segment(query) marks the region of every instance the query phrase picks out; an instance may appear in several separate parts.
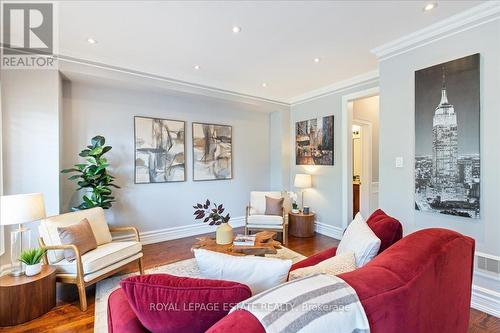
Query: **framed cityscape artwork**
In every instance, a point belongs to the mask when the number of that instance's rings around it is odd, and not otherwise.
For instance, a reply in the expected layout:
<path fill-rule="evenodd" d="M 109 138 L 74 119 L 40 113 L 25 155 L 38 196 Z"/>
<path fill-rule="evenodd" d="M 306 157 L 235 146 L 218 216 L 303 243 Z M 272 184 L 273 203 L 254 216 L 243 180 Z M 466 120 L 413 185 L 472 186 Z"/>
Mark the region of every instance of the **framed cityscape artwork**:
<path fill-rule="evenodd" d="M 135 116 L 134 121 L 135 153 L 135 183 L 139 184 L 148 183 L 159 183 L 185 181 L 186 177 L 185 156 L 185 121 L 172 120 Z"/>
<path fill-rule="evenodd" d="M 232 170 L 232 127 L 227 125 L 223 125 L 199 123 L 192 123 L 193 149 L 193 181 L 217 180 L 232 179 L 233 175 Z"/>
<path fill-rule="evenodd" d="M 426 68 L 415 72 L 415 210 L 473 218 L 479 218 L 480 212 L 480 54 L 476 54 Z"/>
<path fill-rule="evenodd" d="M 295 145 L 296 165 L 334 165 L 334 115 L 324 117 L 296 122 Z"/>

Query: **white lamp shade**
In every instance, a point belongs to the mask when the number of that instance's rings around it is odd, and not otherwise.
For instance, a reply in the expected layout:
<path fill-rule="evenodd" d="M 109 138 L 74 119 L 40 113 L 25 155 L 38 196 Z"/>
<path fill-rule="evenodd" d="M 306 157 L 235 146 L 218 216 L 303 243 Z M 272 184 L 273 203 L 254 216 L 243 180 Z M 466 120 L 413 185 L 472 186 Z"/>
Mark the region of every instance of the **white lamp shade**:
<path fill-rule="evenodd" d="M 26 223 L 42 219 L 46 217 L 43 194 L 39 193 L 35 193 L 31 194 L 25 194 L 1 196 L 0 201 L 0 208 L 1 214 L 0 221 L 0 225 L 9 225 Z"/>
<path fill-rule="evenodd" d="M 307 174 L 297 174 L 295 175 L 294 186 L 297 188 L 308 188 L 312 187 L 312 179 L 311 175 Z"/>

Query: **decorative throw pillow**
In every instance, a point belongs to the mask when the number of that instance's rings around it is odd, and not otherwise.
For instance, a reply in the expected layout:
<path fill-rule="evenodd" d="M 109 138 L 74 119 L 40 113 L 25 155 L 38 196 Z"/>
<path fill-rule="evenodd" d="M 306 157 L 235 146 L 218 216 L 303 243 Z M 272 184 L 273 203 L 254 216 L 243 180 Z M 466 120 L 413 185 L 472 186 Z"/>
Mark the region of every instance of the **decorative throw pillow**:
<path fill-rule="evenodd" d="M 379 250 L 379 254 L 383 251 L 402 238 L 403 229 L 401 223 L 396 219 L 388 215 L 382 210 L 378 209 L 370 216 L 366 222 L 370 228 L 381 241 L 380 249 Z"/>
<path fill-rule="evenodd" d="M 337 248 L 336 256 L 348 252 L 354 252 L 357 267 L 362 267 L 376 256 L 380 247 L 381 241 L 374 233 L 367 224 L 359 212 L 347 228 Z"/>
<path fill-rule="evenodd" d="M 316 274 L 320 274 L 335 275 L 352 271 L 356 269 L 355 256 L 353 252 L 346 252 L 323 261 L 313 266 L 306 267 L 297 269 L 290 272 L 289 276 L 289 280 L 291 280 Z"/>
<path fill-rule="evenodd" d="M 75 245 L 79 250 L 81 255 L 94 249 L 97 248 L 97 243 L 91 227 L 89 222 L 86 218 L 81 221 L 75 224 L 64 227 L 58 227 L 57 229 L 62 244 L 71 244 Z M 75 252 L 71 249 L 65 249 L 64 253 L 65 259 L 72 262 L 75 258 Z"/>
<path fill-rule="evenodd" d="M 150 332 L 172 333 L 176 332 L 195 333 L 204 332 L 227 314 L 233 306 L 251 296 L 251 290 L 245 285 L 234 282 L 183 277 L 179 277 L 166 274 L 152 274 L 150 275 L 133 276 L 121 281 L 120 284 L 127 297 L 130 306 L 143 326 Z"/>
<path fill-rule="evenodd" d="M 274 198 L 266 196 L 265 195 L 266 201 L 266 206 L 265 215 L 273 215 L 282 216 L 283 214 L 283 206 L 284 198 Z"/>
<path fill-rule="evenodd" d="M 200 249 L 195 249 L 194 253 L 202 277 L 206 278 L 240 282 L 249 286 L 253 294 L 255 294 L 280 284 L 286 282 L 289 271 L 292 264 L 292 260 L 283 260 L 279 259 L 254 256 L 233 256 L 221 253 Z"/>

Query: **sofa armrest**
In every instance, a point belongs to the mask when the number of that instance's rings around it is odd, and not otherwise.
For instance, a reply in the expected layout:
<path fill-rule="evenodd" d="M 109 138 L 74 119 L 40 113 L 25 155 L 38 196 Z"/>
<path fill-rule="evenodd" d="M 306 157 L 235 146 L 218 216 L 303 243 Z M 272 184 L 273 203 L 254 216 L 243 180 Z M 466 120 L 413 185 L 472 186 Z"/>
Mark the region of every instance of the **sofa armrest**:
<path fill-rule="evenodd" d="M 296 269 L 301 268 L 312 266 L 317 264 L 336 255 L 337 247 L 332 247 L 307 258 L 292 265 L 290 271 L 292 271 Z"/>
<path fill-rule="evenodd" d="M 109 229 L 111 233 L 116 232 L 129 232 L 133 233 L 136 241 L 139 242 L 140 242 L 140 238 L 139 233 L 137 228 L 130 226 L 126 226 L 122 227 L 110 227 Z"/>
<path fill-rule="evenodd" d="M 121 287 L 109 294 L 108 303 L 108 333 L 115 333 L 125 332 L 130 333 L 145 333 L 150 331 L 143 327 L 136 315 L 133 311 L 129 303 L 125 293 Z"/>
<path fill-rule="evenodd" d="M 250 203 L 246 206 L 245 213 L 245 224 L 248 224 L 248 219 L 250 215 L 250 211 L 251 207 L 250 208 Z"/>
<path fill-rule="evenodd" d="M 77 267 L 77 276 L 82 277 L 83 277 L 83 266 L 80 252 L 77 246 L 73 244 L 48 245 L 40 244 L 43 246 L 40 246 L 48 251 L 53 250 L 65 250 L 70 249 L 74 251 L 75 253 L 75 259 L 74 261 Z M 45 260 L 48 264 L 47 258 Z"/>

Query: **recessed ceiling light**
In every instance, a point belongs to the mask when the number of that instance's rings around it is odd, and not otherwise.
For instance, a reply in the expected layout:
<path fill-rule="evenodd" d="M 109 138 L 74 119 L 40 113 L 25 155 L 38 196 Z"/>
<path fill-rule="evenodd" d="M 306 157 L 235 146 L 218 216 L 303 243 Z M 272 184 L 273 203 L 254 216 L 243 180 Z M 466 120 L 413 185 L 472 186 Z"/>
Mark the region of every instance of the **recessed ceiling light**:
<path fill-rule="evenodd" d="M 241 32 L 241 27 L 237 26 L 233 26 L 232 31 L 232 32 L 236 34 L 240 32 Z"/>
<path fill-rule="evenodd" d="M 437 3 L 433 2 L 431 3 L 426 4 L 423 8 L 424 11 L 430 11 L 437 7 Z"/>
<path fill-rule="evenodd" d="M 265 83 L 262 83 L 262 87 L 265 87 L 263 88 L 267 87 L 267 83 L 263 82 Z"/>
<path fill-rule="evenodd" d="M 194 65 L 194 69 L 197 70 L 201 69 L 200 68 L 200 66 L 198 65 Z"/>
<path fill-rule="evenodd" d="M 315 58 L 312 60 L 316 63 L 318 63 L 322 60 L 318 57 L 316 58 Z"/>
<path fill-rule="evenodd" d="M 87 42 L 91 44 L 95 44 L 98 42 L 96 40 L 92 38 L 88 38 L 87 41 Z"/>

